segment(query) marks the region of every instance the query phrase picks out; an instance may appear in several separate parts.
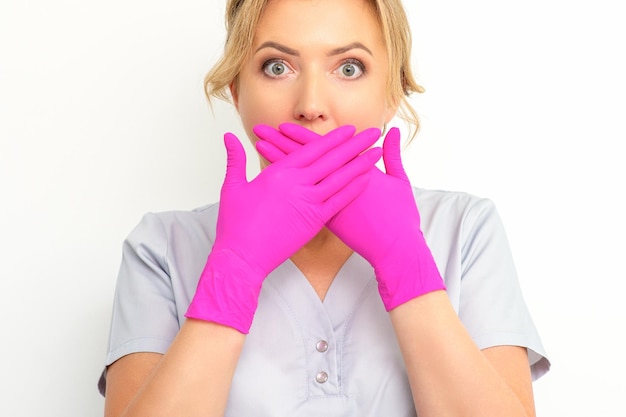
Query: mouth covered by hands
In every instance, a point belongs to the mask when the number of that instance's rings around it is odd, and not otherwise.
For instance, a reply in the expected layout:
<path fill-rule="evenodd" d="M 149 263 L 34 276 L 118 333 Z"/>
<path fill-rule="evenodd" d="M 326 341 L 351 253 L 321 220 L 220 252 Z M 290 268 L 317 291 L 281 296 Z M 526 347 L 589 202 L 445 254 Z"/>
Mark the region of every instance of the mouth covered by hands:
<path fill-rule="evenodd" d="M 355 135 L 355 127 L 343 126 L 329 133 L 324 140 L 303 145 L 267 168 L 251 181 L 246 179 L 246 159 L 245 152 L 238 138 L 228 132 L 224 137 L 228 157 L 226 174 L 221 193 L 215 242 L 197 286 L 196 291 L 185 317 L 213 322 L 232 327 L 243 333 L 248 333 L 255 312 L 262 283 L 266 276 L 316 235 L 330 219 L 359 195 L 365 188 L 371 176 L 371 169 L 380 158 L 382 149 L 372 147 L 381 133 L 376 129 L 370 129 Z"/>
<path fill-rule="evenodd" d="M 375 166 L 371 167 L 370 179 L 362 192 L 329 220 L 326 226 L 347 245 L 366 259 L 374 268 L 382 300 L 387 312 L 412 299 L 433 291 L 446 289 L 420 227 L 420 216 L 410 183 L 402 165 L 400 154 L 400 134 L 398 128 L 392 128 L 386 135 L 383 145 L 383 157 L 386 173 Z M 257 151 L 271 163 L 277 163 L 303 146 L 328 140 L 328 135 L 322 136 L 299 125 L 286 123 L 279 126 L 278 130 L 265 125 L 255 125 L 254 132 L 260 140 L 256 144 Z M 361 141 L 357 134 L 352 140 Z"/>

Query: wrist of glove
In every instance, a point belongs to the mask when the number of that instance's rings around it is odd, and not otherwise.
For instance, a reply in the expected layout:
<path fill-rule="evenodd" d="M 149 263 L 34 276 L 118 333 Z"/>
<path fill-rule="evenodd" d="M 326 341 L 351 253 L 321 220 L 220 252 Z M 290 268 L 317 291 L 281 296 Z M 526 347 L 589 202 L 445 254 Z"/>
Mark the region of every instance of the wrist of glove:
<path fill-rule="evenodd" d="M 234 328 L 242 333 L 247 334 L 251 325 L 252 319 L 256 310 L 262 282 L 265 277 L 265 273 L 250 267 L 249 263 L 244 261 L 231 251 L 227 250 L 213 250 L 209 256 L 200 278 L 200 283 L 186 313 L 185 317 L 218 323 Z"/>
<path fill-rule="evenodd" d="M 411 244 L 404 241 L 399 243 L 398 247 L 391 248 L 389 254 L 382 259 L 377 259 L 373 265 L 377 279 L 379 292 L 386 310 L 389 311 L 402 304 L 412 299 L 431 292 L 446 289 L 430 250 L 421 231 L 419 229 L 411 238 Z"/>

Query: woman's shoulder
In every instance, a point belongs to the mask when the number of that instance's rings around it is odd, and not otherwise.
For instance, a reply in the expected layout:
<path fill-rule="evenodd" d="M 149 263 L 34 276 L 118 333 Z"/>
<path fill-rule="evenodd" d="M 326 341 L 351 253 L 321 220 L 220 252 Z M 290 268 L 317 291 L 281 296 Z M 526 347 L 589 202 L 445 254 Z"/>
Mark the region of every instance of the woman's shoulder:
<path fill-rule="evenodd" d="M 486 233 L 502 227 L 500 217 L 495 204 L 491 199 L 475 195 L 467 192 L 415 188 L 413 189 L 421 219 L 422 231 L 433 240 L 442 239 L 445 244 L 446 240 L 459 238 L 463 240 L 469 239 L 477 233 Z"/>
<path fill-rule="evenodd" d="M 157 221 L 164 226 L 177 225 L 195 225 L 199 223 L 205 224 L 206 222 L 217 218 L 219 204 L 216 202 L 188 210 L 172 210 L 153 212 L 148 212 L 143 215 L 142 221 Z"/>
<path fill-rule="evenodd" d="M 144 213 L 141 219 L 130 234 L 130 239 L 134 236 L 140 240 L 151 239 L 151 237 L 164 236 L 167 241 L 174 237 L 184 235 L 189 237 L 200 236 L 212 238 L 215 234 L 215 227 L 217 219 L 218 209 L 218 203 L 213 203 L 188 210 L 173 210 L 153 212 L 154 211 Z"/>
<path fill-rule="evenodd" d="M 447 214 L 452 215 L 466 215 L 472 212 L 481 212 L 487 210 L 494 210 L 495 206 L 492 200 L 488 198 L 478 196 L 467 192 L 436 189 L 428 189 L 413 187 L 413 190 L 420 213 L 424 215 L 437 213 L 441 215 Z"/>

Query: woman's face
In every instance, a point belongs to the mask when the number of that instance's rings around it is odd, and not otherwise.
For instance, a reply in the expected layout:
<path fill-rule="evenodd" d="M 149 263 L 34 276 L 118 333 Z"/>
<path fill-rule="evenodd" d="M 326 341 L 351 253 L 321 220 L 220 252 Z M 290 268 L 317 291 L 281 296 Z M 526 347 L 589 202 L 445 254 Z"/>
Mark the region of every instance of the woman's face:
<path fill-rule="evenodd" d="M 237 84 L 231 86 L 234 102 L 247 133 L 254 143 L 257 139 L 251 128 L 260 123 L 275 127 L 284 122 L 297 123 L 323 135 L 338 126 L 349 124 L 356 126 L 357 132 L 370 127 L 381 127 L 393 117 L 398 107 L 388 103 L 386 87 L 388 72 L 388 57 L 376 16 L 365 0 L 270 0 L 260 19 L 250 54 L 239 75 Z"/>

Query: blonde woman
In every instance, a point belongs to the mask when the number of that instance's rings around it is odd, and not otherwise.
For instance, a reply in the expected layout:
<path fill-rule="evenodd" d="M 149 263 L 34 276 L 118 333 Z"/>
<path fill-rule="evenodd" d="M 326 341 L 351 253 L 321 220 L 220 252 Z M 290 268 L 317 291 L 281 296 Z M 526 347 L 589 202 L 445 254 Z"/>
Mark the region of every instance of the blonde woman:
<path fill-rule="evenodd" d="M 503 229 L 492 202 L 462 193 L 425 190 L 411 187 L 401 165 L 398 128 L 386 131 L 382 150 L 373 146 L 384 127 L 397 113 L 419 126 L 405 97 L 421 90 L 410 73 L 410 29 L 400 0 L 229 0 L 227 7 L 227 37 L 224 56 L 205 78 L 208 95 L 233 100 L 250 140 L 261 154 L 262 172 L 250 182 L 245 176 L 245 154 L 238 139 L 227 132 L 224 137 L 229 159 L 220 201 L 190 212 L 171 212 L 147 215 L 126 240 L 115 298 L 108 357 L 99 387 L 106 398 L 105 416 L 481 416 L 535 416 L 531 381 L 549 370 L 549 363 L 523 299 Z M 373 165 L 382 155 L 385 172 Z"/>

